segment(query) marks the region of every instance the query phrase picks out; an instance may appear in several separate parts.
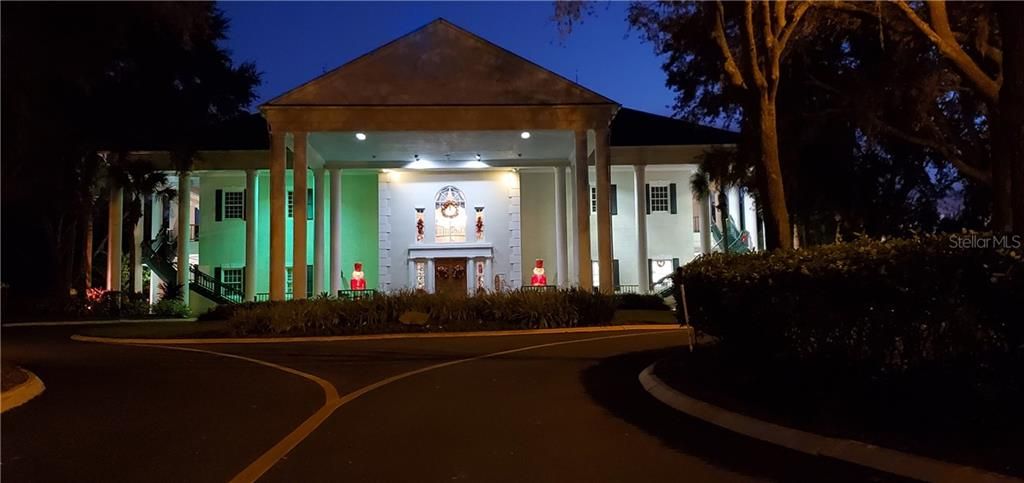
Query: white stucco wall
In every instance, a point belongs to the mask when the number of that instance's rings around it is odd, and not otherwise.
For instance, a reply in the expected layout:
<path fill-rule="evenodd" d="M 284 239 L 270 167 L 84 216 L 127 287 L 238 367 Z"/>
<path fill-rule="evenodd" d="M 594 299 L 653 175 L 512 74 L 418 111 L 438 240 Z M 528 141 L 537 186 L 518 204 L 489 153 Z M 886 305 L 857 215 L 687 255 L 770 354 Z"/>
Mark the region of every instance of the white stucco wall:
<path fill-rule="evenodd" d="M 669 259 L 678 258 L 681 264 L 685 264 L 696 255 L 693 244 L 693 204 L 689 181 L 694 169 L 693 165 L 659 165 L 646 167 L 646 183 L 653 186 L 675 184 L 677 197 L 676 202 L 677 213 L 653 212 L 647 216 L 648 259 Z M 634 191 L 634 175 L 632 166 L 612 166 L 612 181 L 617 191 L 617 213 L 612 216 L 613 234 L 613 258 L 619 261 L 619 284 L 624 285 L 638 285 L 640 270 L 647 270 L 647 260 L 638 260 L 635 207 L 638 200 Z M 591 256 L 596 261 L 597 245 L 596 214 L 591 212 Z M 642 192 L 639 200 L 642 209 L 646 210 Z M 591 168 L 591 181 L 595 180 L 595 174 Z"/>
<path fill-rule="evenodd" d="M 548 283 L 554 285 L 558 279 L 556 257 L 555 235 L 554 188 L 555 177 L 553 168 L 542 168 L 534 170 L 524 170 L 520 173 L 521 187 L 521 210 L 522 262 L 523 266 L 522 275 L 522 284 L 529 285 L 533 267 L 536 259 L 543 259 Z"/>
<path fill-rule="evenodd" d="M 510 186 L 514 184 L 515 174 L 509 171 L 497 171 L 422 172 L 407 170 L 393 173 L 389 184 L 390 198 L 391 290 L 411 288 L 408 258 L 410 247 L 416 245 L 416 226 L 415 208 L 423 207 L 425 216 L 425 238 L 422 244 L 435 244 L 435 225 L 434 200 L 437 193 L 444 186 L 451 185 L 461 190 L 466 197 L 466 233 L 468 242 L 475 243 L 475 219 L 474 206 L 484 206 L 485 235 L 483 241 L 492 245 L 494 255 L 491 273 L 508 280 L 513 270 L 512 253 L 510 246 Z M 486 280 L 491 286 L 492 280 Z"/>

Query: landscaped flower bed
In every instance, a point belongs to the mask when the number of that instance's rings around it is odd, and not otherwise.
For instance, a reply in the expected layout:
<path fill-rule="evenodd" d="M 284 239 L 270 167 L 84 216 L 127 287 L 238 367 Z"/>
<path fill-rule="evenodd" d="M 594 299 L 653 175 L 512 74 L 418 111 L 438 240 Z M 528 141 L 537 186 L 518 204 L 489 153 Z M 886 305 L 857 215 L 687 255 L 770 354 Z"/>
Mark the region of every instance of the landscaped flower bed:
<path fill-rule="evenodd" d="M 401 292 L 351 300 L 323 298 L 282 302 L 263 302 L 220 307 L 203 319 L 227 319 L 233 335 L 324 335 L 426 331 L 450 331 L 549 328 L 607 325 L 612 322 L 617 307 L 644 309 L 658 308 L 659 300 L 656 296 L 634 296 L 627 299 L 575 290 L 521 291 L 487 293 L 468 297 L 458 297 L 410 292 Z"/>

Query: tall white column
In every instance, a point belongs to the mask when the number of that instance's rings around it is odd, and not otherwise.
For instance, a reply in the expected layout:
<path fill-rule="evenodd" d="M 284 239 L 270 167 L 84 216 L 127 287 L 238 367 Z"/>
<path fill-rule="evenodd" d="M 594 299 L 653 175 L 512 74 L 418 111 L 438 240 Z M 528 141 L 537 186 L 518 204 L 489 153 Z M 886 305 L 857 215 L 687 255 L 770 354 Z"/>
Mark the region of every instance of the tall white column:
<path fill-rule="evenodd" d="M 432 258 L 428 258 L 426 261 L 426 270 L 425 279 L 426 291 L 429 293 L 435 293 L 435 260 Z"/>
<path fill-rule="evenodd" d="M 710 195 L 706 194 L 701 196 L 699 201 L 700 211 L 699 209 L 700 223 L 701 248 L 703 254 L 711 253 L 712 248 L 711 241 L 711 219 L 710 217 L 711 203 Z"/>
<path fill-rule="evenodd" d="M 132 267 L 133 271 L 132 288 L 132 293 L 140 293 L 144 290 L 143 279 L 143 267 L 141 258 L 142 254 L 143 232 L 145 220 L 144 217 L 138 220 L 134 228 L 133 232 Z M 138 200 L 137 203 L 144 203 L 144 200 Z"/>
<path fill-rule="evenodd" d="M 271 127 L 270 160 L 270 221 L 269 225 L 270 233 L 270 300 L 277 301 L 285 301 L 285 248 L 286 198 L 285 175 L 286 164 L 285 141 L 285 132 L 275 131 Z"/>
<path fill-rule="evenodd" d="M 343 289 L 342 282 L 342 245 L 341 234 L 342 198 L 342 173 L 341 169 L 331 169 L 330 177 L 331 181 L 330 208 L 331 217 L 330 228 L 331 249 L 330 252 L 330 289 L 332 295 L 336 295 L 339 290 Z"/>
<path fill-rule="evenodd" d="M 245 243 L 245 256 L 246 262 L 244 272 L 244 297 L 246 301 L 255 301 L 257 282 L 256 278 L 257 268 L 257 205 L 258 196 L 257 171 L 253 169 L 246 170 L 245 221 L 246 234 Z"/>
<path fill-rule="evenodd" d="M 575 153 L 574 166 L 575 182 L 576 228 L 575 234 L 578 278 L 580 287 L 588 291 L 593 287 L 590 234 L 590 191 L 588 162 L 587 131 L 575 131 Z"/>
<path fill-rule="evenodd" d="M 178 266 L 176 283 L 182 286 L 182 301 L 188 306 L 190 295 L 189 284 L 190 266 L 190 258 L 189 247 L 191 239 L 191 220 L 192 216 L 191 197 L 191 173 L 187 172 L 179 172 L 178 179 L 178 199 L 177 222 L 177 252 Z"/>
<path fill-rule="evenodd" d="M 467 258 L 466 265 L 466 269 L 465 276 L 468 278 L 466 279 L 467 295 L 472 296 L 475 292 L 476 287 L 475 284 L 475 263 L 474 258 Z"/>
<path fill-rule="evenodd" d="M 324 229 L 324 202 L 326 169 L 321 167 L 314 170 L 314 244 L 313 277 L 313 294 L 318 295 L 324 292 L 324 247 L 325 236 Z"/>
<path fill-rule="evenodd" d="M 106 287 L 107 291 L 120 291 L 122 286 L 122 269 L 121 265 L 122 259 L 123 205 L 123 188 L 111 180 L 109 195 L 108 221 L 107 280 Z"/>
<path fill-rule="evenodd" d="M 306 195 L 308 186 L 307 175 L 307 134 L 303 132 L 295 132 L 293 136 L 293 255 L 292 271 L 293 277 L 293 300 L 298 300 L 306 298 L 307 282 L 306 276 L 307 258 L 307 200 Z"/>
<path fill-rule="evenodd" d="M 565 166 L 559 166 L 555 168 L 555 178 L 554 182 L 555 192 L 555 203 L 554 203 L 555 215 L 556 273 L 557 277 L 557 285 L 560 287 L 567 287 L 569 282 L 566 238 L 567 212 L 566 207 L 566 196 L 565 189 L 566 183 Z"/>
<path fill-rule="evenodd" d="M 648 293 L 650 286 L 650 268 L 648 260 L 647 226 L 646 219 L 646 194 L 645 165 L 634 165 L 635 220 L 637 243 L 637 262 L 639 273 L 639 291 L 643 294 Z"/>
<path fill-rule="evenodd" d="M 610 157 L 609 130 L 605 128 L 595 130 L 595 145 L 597 208 L 597 227 L 599 278 L 599 288 L 602 293 L 610 294 L 614 292 L 613 256 L 612 241 L 612 225 L 610 199 L 610 188 L 611 184 L 610 171 Z"/>

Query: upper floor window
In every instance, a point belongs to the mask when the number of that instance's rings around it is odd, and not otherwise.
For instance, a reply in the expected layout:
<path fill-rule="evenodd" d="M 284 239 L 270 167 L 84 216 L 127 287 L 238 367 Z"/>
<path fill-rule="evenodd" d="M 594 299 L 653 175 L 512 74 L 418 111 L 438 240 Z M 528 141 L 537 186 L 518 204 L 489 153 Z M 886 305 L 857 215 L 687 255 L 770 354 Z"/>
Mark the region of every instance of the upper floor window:
<path fill-rule="evenodd" d="M 294 205 L 294 191 L 289 190 L 287 193 L 286 216 L 289 218 L 293 217 Z"/>
<path fill-rule="evenodd" d="M 467 221 L 465 197 L 462 191 L 451 185 L 441 188 L 435 197 L 435 243 L 457 243 L 466 241 L 466 229 Z"/>
<path fill-rule="evenodd" d="M 223 214 L 224 218 L 229 219 L 233 218 L 240 219 L 244 218 L 244 194 L 240 191 L 228 191 L 224 193 L 224 199 Z"/>
<path fill-rule="evenodd" d="M 650 206 L 652 212 L 666 212 L 670 211 L 670 205 L 669 186 L 660 186 L 652 185 L 650 188 Z"/>

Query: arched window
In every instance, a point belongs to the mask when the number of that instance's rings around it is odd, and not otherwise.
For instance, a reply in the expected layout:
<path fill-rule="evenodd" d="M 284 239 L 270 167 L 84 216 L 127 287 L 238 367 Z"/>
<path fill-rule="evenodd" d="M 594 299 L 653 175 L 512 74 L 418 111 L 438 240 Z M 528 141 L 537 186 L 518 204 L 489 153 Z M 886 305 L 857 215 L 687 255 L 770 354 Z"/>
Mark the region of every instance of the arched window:
<path fill-rule="evenodd" d="M 457 243 L 466 241 L 466 233 L 467 217 L 465 212 L 466 202 L 462 191 L 451 185 L 440 188 L 435 198 L 435 243 Z"/>

